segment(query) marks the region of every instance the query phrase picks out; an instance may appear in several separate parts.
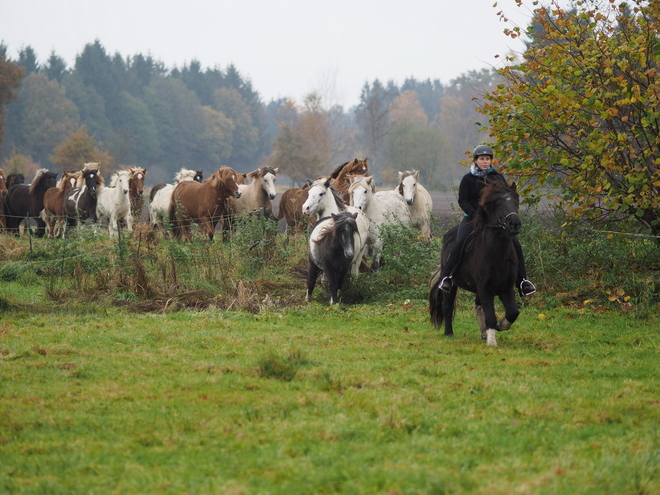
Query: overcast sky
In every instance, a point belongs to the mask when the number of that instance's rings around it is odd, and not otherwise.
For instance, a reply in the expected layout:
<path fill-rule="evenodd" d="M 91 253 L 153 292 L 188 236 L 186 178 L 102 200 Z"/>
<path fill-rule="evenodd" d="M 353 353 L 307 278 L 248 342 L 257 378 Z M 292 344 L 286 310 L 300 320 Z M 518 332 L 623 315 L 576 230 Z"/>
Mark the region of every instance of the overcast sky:
<path fill-rule="evenodd" d="M 299 102 L 311 91 L 317 90 L 329 101 L 348 107 L 356 105 L 364 82 L 376 80 L 402 82 L 408 77 L 438 79 L 444 84 L 468 71 L 501 66 L 506 55 L 521 49 L 522 43 L 504 36 L 503 30 L 511 25 L 502 22 L 497 13 L 502 10 L 512 22 L 524 29 L 530 23 L 532 0 L 523 0 L 527 7 L 520 8 L 511 0 L 483 0 L 332 0 L 325 2 L 308 0 L 0 0 L 0 39 L 8 48 L 8 58 L 16 59 L 22 47 L 31 46 L 43 64 L 53 50 L 71 66 L 85 45 L 98 39 L 109 54 L 119 53 L 124 57 L 137 54 L 150 55 L 171 69 L 197 59 L 203 66 L 224 69 L 232 62 L 243 76 L 248 77 L 265 102 L 278 97 L 290 97 Z"/>

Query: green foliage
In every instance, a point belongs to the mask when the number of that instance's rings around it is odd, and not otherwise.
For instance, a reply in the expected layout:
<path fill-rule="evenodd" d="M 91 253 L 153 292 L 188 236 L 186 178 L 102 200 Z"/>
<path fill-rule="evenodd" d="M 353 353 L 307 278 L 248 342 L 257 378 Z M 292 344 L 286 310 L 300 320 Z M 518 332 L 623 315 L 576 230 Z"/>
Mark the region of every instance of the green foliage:
<path fill-rule="evenodd" d="M 498 71 L 507 81 L 485 97 L 480 111 L 488 117 L 490 132 L 498 141 L 498 155 L 505 160 L 506 172 L 521 181 L 523 194 L 548 186 L 544 191 L 577 217 L 599 220 L 604 218 L 632 220 L 645 231 L 660 235 L 660 168 L 658 164 L 660 113 L 657 64 L 658 58 L 657 40 L 660 33 L 660 3 L 635 0 L 619 5 L 578 1 L 571 10 L 537 8 L 534 19 L 542 28 L 529 30 L 533 38 L 523 60 Z M 512 38 L 521 36 L 520 28 L 507 31 Z"/>

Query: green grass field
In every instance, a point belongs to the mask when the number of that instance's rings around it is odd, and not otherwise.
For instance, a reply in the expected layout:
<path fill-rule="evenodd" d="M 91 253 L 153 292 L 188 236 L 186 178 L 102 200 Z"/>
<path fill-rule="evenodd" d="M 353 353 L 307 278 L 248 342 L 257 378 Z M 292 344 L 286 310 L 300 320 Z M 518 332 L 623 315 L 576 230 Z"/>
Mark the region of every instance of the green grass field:
<path fill-rule="evenodd" d="M 0 314 L 0 493 L 67 493 L 314 494 L 318 493 L 395 494 L 479 493 L 484 494 L 660 494 L 660 405 L 658 317 L 639 319 L 618 312 L 595 313 L 588 308 L 536 310 L 526 306 L 511 331 L 498 334 L 499 348 L 488 348 L 479 337 L 475 319 L 464 304 L 457 314 L 454 340 L 430 328 L 423 299 L 390 304 L 344 305 L 334 309 L 318 303 L 253 314 L 215 310 L 141 314 L 104 307 L 41 312 L 27 306 Z"/>

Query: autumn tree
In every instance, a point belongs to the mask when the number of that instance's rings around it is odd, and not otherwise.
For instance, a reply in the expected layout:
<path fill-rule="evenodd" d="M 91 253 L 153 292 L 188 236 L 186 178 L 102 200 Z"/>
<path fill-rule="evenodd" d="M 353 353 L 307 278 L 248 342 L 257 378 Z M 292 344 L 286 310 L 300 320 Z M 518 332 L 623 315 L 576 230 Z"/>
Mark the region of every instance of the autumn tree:
<path fill-rule="evenodd" d="M 50 81 L 44 74 L 33 72 L 25 78 L 22 85 L 18 90 L 19 98 L 16 106 L 12 105 L 9 109 L 9 115 L 12 122 L 12 146 L 25 154 L 31 155 L 34 160 L 41 163 L 46 162 L 54 147 L 58 145 L 68 136 L 80 126 L 80 120 L 77 109 L 73 103 L 66 97 L 64 89 L 54 80 Z"/>
<path fill-rule="evenodd" d="M 100 145 L 89 135 L 85 127 L 81 127 L 68 136 L 61 144 L 53 150 L 53 154 L 50 159 L 55 164 L 59 166 L 60 170 L 80 170 L 84 163 L 95 162 L 100 163 L 105 176 L 113 170 L 114 164 L 112 157 L 108 154 L 100 149 Z"/>
<path fill-rule="evenodd" d="M 24 74 L 24 69 L 14 62 L 7 60 L 6 55 L 6 47 L 0 44 L 0 143 L 2 143 L 4 136 L 4 126 L 5 122 L 4 111 L 4 107 L 18 97 L 16 90 L 20 84 Z"/>
<path fill-rule="evenodd" d="M 559 193 L 555 199 L 569 211 L 584 218 L 609 219 L 629 219 L 656 236 L 660 235 L 660 75 L 658 71 L 660 23 L 660 3 L 635 0 L 619 5 L 591 0 L 577 2 L 572 10 L 540 8 L 535 11 L 535 19 L 542 24 L 521 61 L 500 70 L 507 82 L 485 96 L 481 110 L 489 119 L 490 132 L 497 140 L 498 154 L 503 157 L 509 174 L 517 177 L 522 182 L 524 194 L 550 187 Z M 513 38 L 523 35 L 519 27 L 506 31 Z"/>

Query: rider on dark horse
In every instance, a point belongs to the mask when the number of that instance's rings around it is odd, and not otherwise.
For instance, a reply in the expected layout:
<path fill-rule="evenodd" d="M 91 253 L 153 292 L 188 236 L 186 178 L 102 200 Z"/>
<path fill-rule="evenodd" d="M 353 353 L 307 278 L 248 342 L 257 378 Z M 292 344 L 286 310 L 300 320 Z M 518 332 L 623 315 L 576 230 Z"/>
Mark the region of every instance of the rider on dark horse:
<path fill-rule="evenodd" d="M 458 229 L 456 240 L 447 258 L 442 274 L 439 286 L 443 291 L 447 292 L 453 287 L 452 275 L 459 263 L 463 246 L 473 230 L 472 221 L 479 205 L 481 191 L 487 185 L 495 181 L 499 181 L 506 184 L 505 177 L 492 167 L 493 151 L 488 145 L 478 145 L 472 152 L 473 162 L 470 172 L 463 177 L 459 186 L 458 204 L 464 212 L 464 217 Z M 528 296 L 536 292 L 536 288 L 526 277 L 526 270 L 521 245 L 516 235 L 514 242 L 519 262 L 517 278 L 517 285 L 522 296 Z"/>

